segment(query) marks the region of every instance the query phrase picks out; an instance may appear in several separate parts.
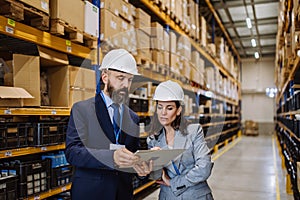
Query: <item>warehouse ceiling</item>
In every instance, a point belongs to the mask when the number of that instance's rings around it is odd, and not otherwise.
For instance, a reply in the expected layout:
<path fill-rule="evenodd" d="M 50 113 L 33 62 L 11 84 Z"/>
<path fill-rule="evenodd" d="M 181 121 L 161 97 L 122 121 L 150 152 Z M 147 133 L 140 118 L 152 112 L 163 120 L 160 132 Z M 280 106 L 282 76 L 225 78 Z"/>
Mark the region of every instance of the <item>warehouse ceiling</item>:
<path fill-rule="evenodd" d="M 279 11 L 279 0 L 210 0 L 210 1 L 217 13 L 235 46 L 241 58 L 253 58 L 255 53 L 258 52 L 260 57 L 275 57 L 277 28 Z M 206 1 L 200 1 L 200 9 L 201 15 L 203 15 L 210 24 L 215 23 L 216 25 L 215 32 L 216 36 L 222 36 L 224 35 L 220 28 L 219 29 L 214 19 L 213 15 L 207 7 Z M 247 27 L 246 18 L 250 18 L 251 22 L 251 26 Z"/>

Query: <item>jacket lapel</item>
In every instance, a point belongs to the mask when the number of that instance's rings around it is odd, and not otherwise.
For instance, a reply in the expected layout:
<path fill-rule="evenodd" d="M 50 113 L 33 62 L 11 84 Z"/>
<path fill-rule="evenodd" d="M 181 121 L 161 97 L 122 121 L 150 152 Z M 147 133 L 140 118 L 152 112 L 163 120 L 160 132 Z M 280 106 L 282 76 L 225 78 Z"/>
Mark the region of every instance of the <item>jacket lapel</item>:
<path fill-rule="evenodd" d="M 97 94 L 95 98 L 95 106 L 97 119 L 100 125 L 100 126 L 105 134 L 109 139 L 111 142 L 115 144 L 116 142 L 113 126 L 110 119 L 107 108 L 100 94 Z"/>
<path fill-rule="evenodd" d="M 177 130 L 175 133 L 174 142 L 174 149 L 186 149 L 187 137 L 183 135 L 182 135 L 181 131 Z M 182 155 L 175 161 L 175 164 L 179 170 L 180 172 L 180 170 Z M 171 168 L 173 173 L 176 174 L 176 172 L 173 167 Z"/>
<path fill-rule="evenodd" d="M 174 147 L 172 148 L 177 149 L 185 149 L 187 138 L 186 136 L 182 135 L 180 131 L 178 130 L 176 131 L 175 132 L 174 143 Z"/>

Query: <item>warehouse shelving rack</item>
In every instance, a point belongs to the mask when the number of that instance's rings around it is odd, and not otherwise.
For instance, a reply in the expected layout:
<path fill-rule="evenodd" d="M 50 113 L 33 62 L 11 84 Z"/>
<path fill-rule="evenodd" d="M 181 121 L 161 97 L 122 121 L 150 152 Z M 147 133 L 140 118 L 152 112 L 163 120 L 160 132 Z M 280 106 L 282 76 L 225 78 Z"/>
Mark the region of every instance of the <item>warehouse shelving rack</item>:
<path fill-rule="evenodd" d="M 277 53 L 276 58 L 275 78 L 278 91 L 276 98 L 276 125 L 275 129 L 279 144 L 282 161 L 282 167 L 287 169 L 286 180 L 286 192 L 293 195 L 295 199 L 300 199 L 300 148 L 299 150 L 300 142 L 300 119 L 299 121 L 300 109 L 299 104 L 300 96 L 294 91 L 299 90 L 300 70 L 299 43 L 296 39 L 296 34 L 299 34 L 299 18 L 295 18 L 299 13 L 299 6 L 296 1 L 289 0 L 281 2 L 280 11 L 282 15 L 279 19 L 279 26 L 276 42 L 277 43 L 276 48 Z M 290 40 L 286 35 L 290 33 Z"/>
<path fill-rule="evenodd" d="M 40 30 L 10 19 L 6 17 L 0 16 L 0 34 L 26 41 L 34 44 L 39 45 L 71 55 L 82 58 L 87 58 L 96 63 L 97 55 L 96 51 L 82 45 L 70 41 Z M 70 108 L 54 108 L 43 107 L 39 108 L 0 108 L 0 116 L 6 117 L 19 116 L 44 116 L 61 117 L 70 115 Z M 240 84 L 239 80 L 235 79 L 230 72 L 226 69 L 212 56 L 194 40 L 190 38 L 190 42 L 195 49 L 212 64 L 223 74 L 236 84 L 239 89 L 239 96 L 237 101 L 213 92 L 213 98 L 238 107 L 241 95 L 240 90 Z M 0 159 L 16 157 L 52 151 L 62 150 L 66 147 L 63 143 L 58 145 L 56 145 L 37 147 L 29 147 L 5 150 L 0 151 Z M 225 131 L 222 131 L 209 136 L 205 139 L 213 140 L 232 132 L 236 132 L 240 129 L 238 124 L 240 123 L 240 114 L 221 114 L 211 113 L 209 114 L 200 114 L 200 115 L 210 117 L 235 117 L 238 119 L 228 121 L 203 124 L 203 127 L 213 126 L 223 124 L 237 124 L 237 126 Z M 172 19 L 150 0 L 141 0 L 140 2 L 146 6 L 153 14 L 161 19 L 171 28 L 180 34 L 187 35 L 185 31 L 180 28 Z M 68 184 L 66 185 L 43 193 L 28 199 L 43 199 L 60 193 L 69 190 L 72 184 Z M 161 82 L 172 77 L 170 77 L 161 75 L 148 69 L 141 68 L 140 72 L 144 77 Z M 186 84 L 182 88 L 191 92 L 204 94 L 206 90 Z M 155 181 L 151 181 L 134 190 L 134 194 L 136 194 L 143 189 L 155 183 Z M 222 144 L 226 144 L 230 140 L 234 140 L 235 135 L 224 140 Z M 151 113 L 145 113 L 139 112 L 138 116 L 151 116 Z M 212 146 L 211 151 L 217 151 L 217 148 L 213 147 Z M 199 118 L 199 115 L 195 115 L 195 119 Z M 239 58 L 238 53 L 237 56 Z"/>

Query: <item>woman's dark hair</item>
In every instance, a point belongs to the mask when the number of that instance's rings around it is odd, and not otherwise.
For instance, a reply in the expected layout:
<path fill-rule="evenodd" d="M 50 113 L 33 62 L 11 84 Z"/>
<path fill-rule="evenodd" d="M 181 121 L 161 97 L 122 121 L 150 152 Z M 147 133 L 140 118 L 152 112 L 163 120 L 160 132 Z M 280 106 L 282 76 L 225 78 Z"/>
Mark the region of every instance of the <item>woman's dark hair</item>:
<path fill-rule="evenodd" d="M 186 128 L 189 123 L 184 117 L 184 115 L 185 111 L 184 106 L 181 105 L 179 101 L 174 101 L 177 109 L 181 106 L 182 106 L 182 110 L 180 115 L 178 117 L 177 115 L 175 119 L 171 124 L 171 125 L 174 129 L 175 130 L 180 130 L 183 135 L 186 135 L 187 133 Z M 159 121 L 158 119 L 157 112 L 157 108 L 158 104 L 156 100 L 156 106 L 155 110 L 151 123 L 149 134 L 150 135 L 160 134 L 160 130 L 161 131 L 163 127 Z"/>

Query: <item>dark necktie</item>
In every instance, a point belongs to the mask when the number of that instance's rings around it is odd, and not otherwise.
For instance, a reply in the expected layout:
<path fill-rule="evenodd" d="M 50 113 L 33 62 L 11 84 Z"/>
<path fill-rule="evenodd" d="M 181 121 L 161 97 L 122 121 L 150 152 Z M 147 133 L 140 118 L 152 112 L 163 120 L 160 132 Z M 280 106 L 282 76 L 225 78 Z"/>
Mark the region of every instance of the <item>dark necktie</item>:
<path fill-rule="evenodd" d="M 113 126 L 115 133 L 118 133 L 120 125 L 120 114 L 119 109 L 120 105 L 118 104 L 114 103 L 111 105 L 114 110 L 113 115 Z"/>

